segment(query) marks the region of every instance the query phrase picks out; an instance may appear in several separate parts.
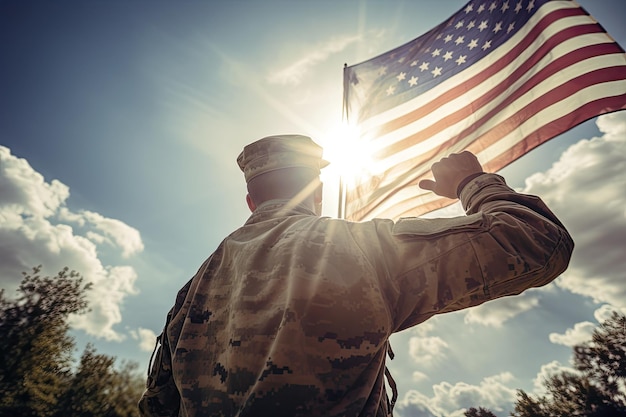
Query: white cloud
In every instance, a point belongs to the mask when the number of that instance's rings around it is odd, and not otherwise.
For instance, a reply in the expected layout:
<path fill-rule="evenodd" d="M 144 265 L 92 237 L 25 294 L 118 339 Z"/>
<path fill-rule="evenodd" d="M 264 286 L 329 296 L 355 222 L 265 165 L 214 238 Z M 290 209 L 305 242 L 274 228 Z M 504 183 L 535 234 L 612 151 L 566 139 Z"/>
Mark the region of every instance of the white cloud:
<path fill-rule="evenodd" d="M 600 307 L 594 312 L 594 318 L 599 322 L 597 323 L 602 323 L 611 317 L 614 312 L 617 312 L 622 314 L 626 314 L 626 307 L 622 308 L 618 308 L 608 304 L 605 304 Z"/>
<path fill-rule="evenodd" d="M 533 381 L 534 391 L 533 389 L 533 394 L 542 396 L 546 394 L 544 383 L 547 379 L 554 375 L 559 374 L 565 371 L 573 373 L 576 373 L 576 370 L 570 367 L 562 365 L 559 361 L 552 361 L 548 363 L 543 365 L 542 366 L 536 377 Z"/>
<path fill-rule="evenodd" d="M 412 374 L 412 381 L 417 383 L 429 379 L 428 375 L 422 372 L 418 371 L 414 371 Z"/>
<path fill-rule="evenodd" d="M 522 313 L 531 309 L 539 305 L 539 299 L 536 294 L 536 290 L 530 290 L 520 295 L 511 297 L 505 297 L 490 301 L 479 306 L 468 309 L 463 321 L 467 324 L 475 323 L 487 326 L 501 327 L 503 323 Z"/>
<path fill-rule="evenodd" d="M 436 361 L 441 359 L 444 355 L 448 345 L 442 338 L 434 336 L 436 337 L 411 337 L 409 341 L 409 353 L 416 363 L 432 365 Z"/>
<path fill-rule="evenodd" d="M 32 169 L 26 160 L 12 156 L 9 148 L 0 145 L 0 184 L 0 216 L 11 216 L 11 214 L 21 214 L 45 217 L 52 215 L 69 196 L 69 188 L 57 180 L 46 183 L 42 175 Z"/>
<path fill-rule="evenodd" d="M 574 327 L 566 330 L 565 334 L 554 333 L 550 333 L 549 340 L 553 343 L 572 347 L 573 346 L 590 340 L 596 325 L 588 321 L 575 323 Z"/>
<path fill-rule="evenodd" d="M 323 44 L 316 47 L 305 49 L 312 51 L 287 67 L 272 73 L 268 75 L 267 79 L 269 83 L 283 85 L 299 85 L 313 66 L 325 60 L 331 55 L 341 51 L 351 44 L 359 40 L 359 36 L 348 36 L 340 38 L 334 38 Z"/>
<path fill-rule="evenodd" d="M 473 385 L 462 382 L 454 384 L 442 382 L 433 386 L 433 396 L 429 397 L 413 390 L 409 391 L 402 400 L 398 402 L 397 410 L 399 415 L 403 417 L 416 416 L 450 416 L 460 417 L 464 415 L 464 411 L 471 407 L 485 407 L 495 412 L 499 412 L 511 409 L 516 396 L 516 389 L 506 386 L 515 379 L 509 371 L 500 374 L 484 378 L 479 385 Z"/>
<path fill-rule="evenodd" d="M 146 352 L 151 352 L 154 350 L 156 341 L 156 334 L 152 330 L 139 327 L 136 331 L 132 330 L 129 332 L 132 338 L 139 341 L 139 350 Z"/>
<path fill-rule="evenodd" d="M 86 281 L 92 283 L 92 288 L 87 294 L 91 311 L 83 316 L 72 317 L 71 322 L 74 327 L 90 334 L 110 340 L 121 340 L 125 337 L 113 328 L 122 321 L 121 306 L 127 296 L 136 293 L 134 286 L 137 275 L 131 266 L 105 266 L 99 258 L 96 245 L 104 241 L 121 250 L 123 256 L 128 256 L 143 249 L 139 232 L 118 220 L 110 219 L 93 212 L 72 213 L 65 205 L 70 188 L 55 179 L 49 183 L 23 159 L 13 156 L 8 148 L 0 146 L 0 285 L 8 291 L 8 296 L 18 285 L 22 271 L 30 271 L 33 266 L 43 265 L 42 274 L 53 276 L 66 266 L 80 273 Z M 68 222 L 87 229 L 83 235 L 78 235 Z"/>
<path fill-rule="evenodd" d="M 626 281 L 623 274 L 626 269 L 626 206 L 626 123 L 626 112 L 622 111 L 598 117 L 597 125 L 604 135 L 588 140 L 583 140 L 571 146 L 547 172 L 531 176 L 527 181 L 524 192 L 540 195 L 560 218 L 573 236 L 576 246 L 569 269 L 556 281 L 559 286 L 572 292 L 592 298 L 597 303 L 608 303 L 620 308 L 626 308 Z"/>
<path fill-rule="evenodd" d="M 438 316 L 433 316 L 428 320 L 419 324 L 419 325 L 412 328 L 410 330 L 411 333 L 421 337 L 426 337 L 431 331 L 435 330 L 435 325 L 438 319 Z"/>
<path fill-rule="evenodd" d="M 626 308 L 618 308 L 608 304 L 604 304 L 594 311 L 594 317 L 597 321 L 597 324 L 586 321 L 574 324 L 574 327 L 566 330 L 565 334 L 552 333 L 548 336 L 552 343 L 565 345 L 566 346 L 572 346 L 586 342 L 591 341 L 593 333 L 599 325 L 611 317 L 613 312 L 618 312 L 622 314 L 626 313 Z"/>
<path fill-rule="evenodd" d="M 83 228 L 87 224 L 95 230 L 87 232 L 86 236 L 96 243 L 109 243 L 110 245 L 119 247 L 122 251 L 122 256 L 126 258 L 137 253 L 142 252 L 144 248 L 139 231 L 131 227 L 119 220 L 105 217 L 97 213 L 89 211 L 81 211 L 74 213 L 63 207 L 58 214 L 58 219 L 62 221 L 75 223 Z"/>

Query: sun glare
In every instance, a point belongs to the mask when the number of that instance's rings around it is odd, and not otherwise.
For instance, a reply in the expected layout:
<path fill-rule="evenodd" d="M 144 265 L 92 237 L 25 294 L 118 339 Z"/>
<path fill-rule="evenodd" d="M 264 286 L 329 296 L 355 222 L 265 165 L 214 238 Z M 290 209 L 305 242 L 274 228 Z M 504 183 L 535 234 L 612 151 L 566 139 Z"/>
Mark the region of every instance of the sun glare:
<path fill-rule="evenodd" d="M 372 155 L 367 144 L 359 140 L 359 132 L 355 127 L 342 124 L 334 129 L 322 139 L 322 145 L 324 149 L 323 157 L 331 163 L 324 171 L 323 175 L 328 179 L 333 178 L 337 179 L 340 178 L 346 184 L 351 184 L 358 180 L 361 176 L 369 174 L 373 165 L 373 160 Z"/>

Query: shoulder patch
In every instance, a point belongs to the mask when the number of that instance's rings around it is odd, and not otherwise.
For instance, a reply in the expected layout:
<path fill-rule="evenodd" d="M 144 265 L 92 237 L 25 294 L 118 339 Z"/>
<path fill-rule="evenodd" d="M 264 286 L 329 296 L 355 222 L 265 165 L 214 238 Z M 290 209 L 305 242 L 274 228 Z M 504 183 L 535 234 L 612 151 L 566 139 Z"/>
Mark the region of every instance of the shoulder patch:
<path fill-rule="evenodd" d="M 432 219 L 414 218 L 403 218 L 398 220 L 394 225 L 392 229 L 393 236 L 403 236 L 435 237 L 467 230 L 474 230 L 483 228 L 485 223 L 483 213 L 479 212 L 474 214 L 466 216 L 461 216 L 449 218 L 436 218 Z"/>

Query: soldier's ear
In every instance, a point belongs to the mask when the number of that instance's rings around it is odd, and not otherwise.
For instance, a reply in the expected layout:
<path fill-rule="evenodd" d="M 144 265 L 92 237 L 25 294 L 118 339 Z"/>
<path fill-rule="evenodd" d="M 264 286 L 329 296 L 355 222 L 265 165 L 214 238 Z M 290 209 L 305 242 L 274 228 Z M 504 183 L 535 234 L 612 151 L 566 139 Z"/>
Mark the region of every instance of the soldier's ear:
<path fill-rule="evenodd" d="M 315 204 L 320 204 L 322 203 L 323 195 L 323 184 L 321 181 L 314 192 L 314 200 Z"/>
<path fill-rule="evenodd" d="M 251 212 L 254 212 L 256 209 L 256 205 L 249 194 L 247 194 L 246 197 L 246 201 L 249 208 Z"/>

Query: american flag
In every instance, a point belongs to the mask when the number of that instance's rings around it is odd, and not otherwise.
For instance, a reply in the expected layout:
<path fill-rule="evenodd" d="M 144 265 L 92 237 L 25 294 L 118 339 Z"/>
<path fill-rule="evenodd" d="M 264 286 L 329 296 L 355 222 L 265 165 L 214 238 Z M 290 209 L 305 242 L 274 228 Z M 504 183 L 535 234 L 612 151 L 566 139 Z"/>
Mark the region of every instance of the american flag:
<path fill-rule="evenodd" d="M 361 145 L 369 149 L 375 162 L 369 166 L 368 173 L 353 184 L 346 184 L 345 218 L 357 221 L 380 217 L 395 219 L 408 216 L 417 216 L 448 205 L 451 201 L 419 188 L 418 180 L 431 177 L 430 168 L 432 163 L 449 154 L 468 150 L 476 154 L 486 171 L 495 172 L 546 141 L 595 116 L 626 108 L 626 53 L 593 18 L 574 1 L 526 0 L 473 0 L 446 21 L 415 40 L 360 64 L 344 68 L 344 114 L 349 124 L 357 125 Z"/>

